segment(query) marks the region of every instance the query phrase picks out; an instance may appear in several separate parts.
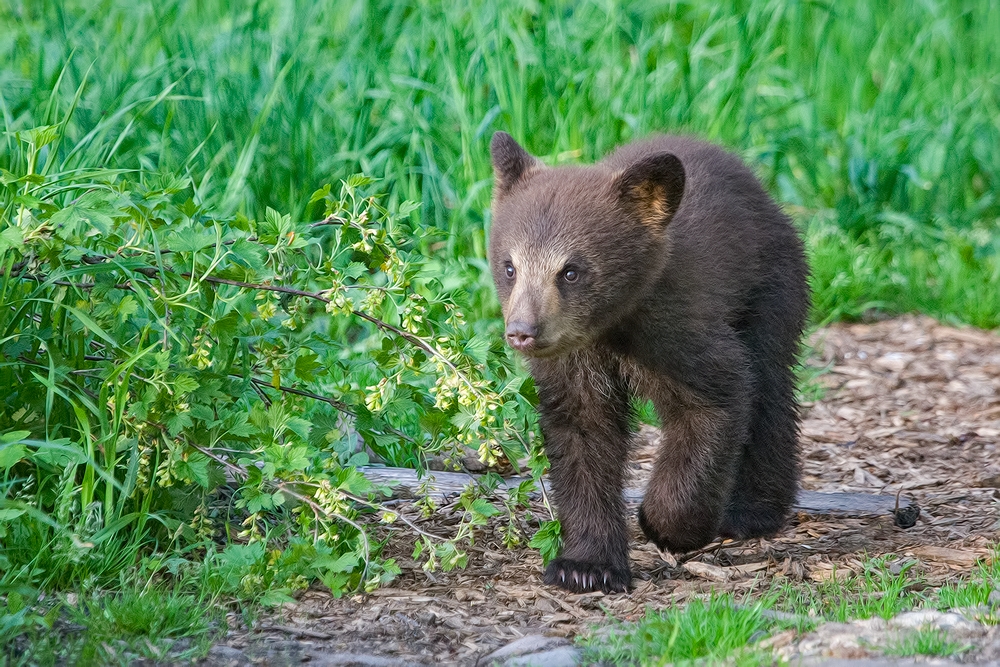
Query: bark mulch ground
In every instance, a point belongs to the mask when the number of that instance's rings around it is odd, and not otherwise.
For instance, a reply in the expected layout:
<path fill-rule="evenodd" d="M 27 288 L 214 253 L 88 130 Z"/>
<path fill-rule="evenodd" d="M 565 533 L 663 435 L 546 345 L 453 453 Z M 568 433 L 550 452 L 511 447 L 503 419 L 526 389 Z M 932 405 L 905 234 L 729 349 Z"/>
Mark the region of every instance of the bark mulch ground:
<path fill-rule="evenodd" d="M 876 323 L 834 325 L 813 335 L 809 366 L 825 370 L 811 383 L 819 398 L 803 406 L 804 489 L 827 492 L 902 493 L 917 502 L 922 512 L 915 526 L 906 530 L 894 526 L 892 516 L 856 518 L 799 514 L 773 539 L 718 545 L 679 564 L 667 564 L 632 523 L 635 590 L 628 595 L 572 594 L 541 585 L 542 561 L 532 550 L 505 550 L 497 533 L 485 532 L 471 549 L 468 568 L 459 571 L 427 573 L 409 557 L 412 544 L 394 547 L 404 573 L 388 589 L 340 599 L 312 590 L 275 619 L 263 620 L 252 630 L 236 627 L 213 656 L 221 660 L 229 649 L 232 660 L 277 664 L 344 652 L 434 664 L 468 664 L 522 635 L 538 633 L 571 637 L 611 618 L 629 620 L 642 616 L 647 608 L 662 608 L 711 591 L 764 591 L 773 580 L 818 581 L 859 571 L 867 557 L 889 554 L 916 560 L 926 584 L 938 586 L 968 572 L 979 558 L 988 557 L 1000 532 L 1000 335 L 942 325 L 926 317 L 905 317 Z M 639 433 L 634 484 L 641 485 L 653 464 L 655 432 L 648 428 Z M 446 534 L 447 514 L 424 525 Z"/>

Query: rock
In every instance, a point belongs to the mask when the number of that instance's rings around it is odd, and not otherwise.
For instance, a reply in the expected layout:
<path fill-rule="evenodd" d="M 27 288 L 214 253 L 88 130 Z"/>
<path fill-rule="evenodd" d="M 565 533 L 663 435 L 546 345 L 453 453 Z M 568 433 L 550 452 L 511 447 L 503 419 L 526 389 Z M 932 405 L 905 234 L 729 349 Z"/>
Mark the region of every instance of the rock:
<path fill-rule="evenodd" d="M 945 614 L 935 610 L 925 609 L 906 612 L 900 614 L 891 619 L 891 624 L 896 627 L 917 629 L 925 627 L 936 627 L 937 621 Z"/>
<path fill-rule="evenodd" d="M 987 601 L 987 605 L 993 607 L 1000 607 L 1000 589 L 993 589 L 988 596 Z"/>
<path fill-rule="evenodd" d="M 871 657 L 873 658 L 850 659 L 834 658 L 810 659 L 800 663 L 800 667 L 959 667 L 960 663 L 938 658 L 930 660 L 922 659 L 886 657 Z"/>
<path fill-rule="evenodd" d="M 465 625 L 459 617 L 455 616 L 448 616 L 443 619 L 443 624 L 447 627 L 456 630 L 461 630 Z"/>
<path fill-rule="evenodd" d="M 526 635 L 502 647 L 479 660 L 476 664 L 486 666 L 499 664 L 505 667 L 517 665 L 530 665 L 534 664 L 543 665 L 556 664 L 548 662 L 541 662 L 542 659 L 564 659 L 559 655 L 548 655 L 563 649 L 571 649 L 574 653 L 574 661 L 576 653 L 566 638 L 540 635 Z M 534 660 L 528 662 L 520 661 L 522 658 Z M 558 664 L 577 664 L 574 662 Z"/>
<path fill-rule="evenodd" d="M 416 663 L 398 658 L 383 657 L 366 654 L 341 652 L 333 653 L 311 652 L 307 664 L 311 667 L 423 667 L 424 663 Z"/>
<path fill-rule="evenodd" d="M 252 664 L 250 660 L 243 651 L 226 645 L 216 645 L 211 648 L 201 664 L 210 665 L 214 667 L 239 667 Z"/>
<path fill-rule="evenodd" d="M 929 627 L 946 631 L 964 633 L 980 633 L 983 629 L 981 625 L 970 620 L 959 614 L 952 612 L 943 613 L 939 611 L 926 609 L 902 613 L 891 619 L 890 623 L 892 627 L 917 629 Z"/>
<path fill-rule="evenodd" d="M 580 651 L 572 646 L 563 646 L 549 650 L 511 658 L 502 663 L 503 667 L 576 667 L 580 661 Z"/>

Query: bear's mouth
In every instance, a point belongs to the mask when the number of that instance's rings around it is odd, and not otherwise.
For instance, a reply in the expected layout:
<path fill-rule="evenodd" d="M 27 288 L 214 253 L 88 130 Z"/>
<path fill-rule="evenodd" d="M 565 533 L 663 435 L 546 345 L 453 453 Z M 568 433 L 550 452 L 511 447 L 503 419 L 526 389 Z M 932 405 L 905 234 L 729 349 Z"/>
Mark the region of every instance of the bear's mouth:
<path fill-rule="evenodd" d="M 520 347 L 510 346 L 525 357 L 534 358 L 553 358 L 568 353 L 573 349 L 573 345 L 557 344 L 561 341 L 540 341 L 536 339 L 531 343 Z"/>

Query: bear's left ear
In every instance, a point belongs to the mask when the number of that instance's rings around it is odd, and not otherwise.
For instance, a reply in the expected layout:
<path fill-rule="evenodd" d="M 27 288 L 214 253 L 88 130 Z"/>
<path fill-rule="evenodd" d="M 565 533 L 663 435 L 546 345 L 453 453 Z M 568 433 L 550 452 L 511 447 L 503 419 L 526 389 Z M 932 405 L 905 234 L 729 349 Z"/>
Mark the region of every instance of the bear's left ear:
<path fill-rule="evenodd" d="M 526 151 L 507 132 L 497 131 L 492 138 L 490 148 L 491 156 L 494 169 L 496 190 L 498 194 L 507 194 L 531 169 L 540 165 L 536 159 Z"/>
<path fill-rule="evenodd" d="M 685 172 L 682 164 L 676 156 L 670 153 L 661 153 L 646 157 L 625 169 L 617 178 L 620 195 L 623 201 L 637 213 L 642 223 L 656 231 L 661 231 L 667 226 L 679 207 L 685 184 Z"/>

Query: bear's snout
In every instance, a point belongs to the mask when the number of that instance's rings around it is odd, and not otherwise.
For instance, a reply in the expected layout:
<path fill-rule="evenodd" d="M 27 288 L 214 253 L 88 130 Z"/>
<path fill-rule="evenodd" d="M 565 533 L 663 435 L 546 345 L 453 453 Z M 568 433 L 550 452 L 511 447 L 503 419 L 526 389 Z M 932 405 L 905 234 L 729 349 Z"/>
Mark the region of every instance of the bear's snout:
<path fill-rule="evenodd" d="M 538 334 L 538 326 L 521 321 L 514 321 L 507 324 L 505 335 L 509 345 L 516 350 L 524 352 L 533 349 L 536 343 L 536 339 Z"/>

